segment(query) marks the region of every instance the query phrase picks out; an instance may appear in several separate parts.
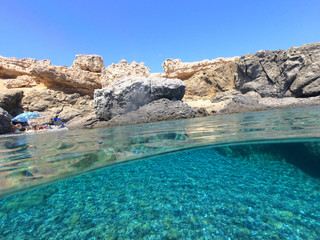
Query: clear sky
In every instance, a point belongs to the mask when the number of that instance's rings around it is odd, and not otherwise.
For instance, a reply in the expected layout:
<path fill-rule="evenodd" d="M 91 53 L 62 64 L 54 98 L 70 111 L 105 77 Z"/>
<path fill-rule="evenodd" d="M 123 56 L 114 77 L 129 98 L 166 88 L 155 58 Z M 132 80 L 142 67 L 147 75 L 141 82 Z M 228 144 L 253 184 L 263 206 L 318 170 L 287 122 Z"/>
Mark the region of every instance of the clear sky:
<path fill-rule="evenodd" d="M 49 59 L 55 65 L 64 65 L 71 66 L 76 54 L 97 54 L 102 56 L 106 67 L 125 58 L 128 62 L 142 62 L 154 72 L 163 72 L 161 64 L 168 58 L 179 58 L 186 62 L 223 57 L 239 56 L 262 49 L 269 50 L 285 49 L 295 46 L 320 41 L 320 0 L 270 0 L 266 1 L 258 0 L 197 0 L 193 1 L 185 0 L 76 0 L 0 0 L 0 55 L 7 57 Z"/>

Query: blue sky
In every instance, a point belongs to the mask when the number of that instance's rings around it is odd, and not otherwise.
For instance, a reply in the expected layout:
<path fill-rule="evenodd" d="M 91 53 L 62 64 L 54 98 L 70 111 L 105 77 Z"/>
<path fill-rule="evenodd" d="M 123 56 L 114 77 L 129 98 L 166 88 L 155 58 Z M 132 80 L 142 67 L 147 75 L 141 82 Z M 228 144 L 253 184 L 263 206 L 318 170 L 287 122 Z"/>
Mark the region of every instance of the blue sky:
<path fill-rule="evenodd" d="M 280 0 L 258 1 L 198 0 L 194 1 L 182 0 L 115 0 L 111 1 L 83 0 L 2 0 L 0 6 L 0 55 L 7 57 L 46 59 L 51 60 L 53 65 L 64 65 L 71 66 L 76 54 L 97 54 L 103 57 L 105 66 L 118 62 L 122 59 L 129 61 L 143 62 L 154 72 L 163 72 L 161 64 L 168 58 L 179 58 L 186 62 L 223 57 L 239 56 L 262 49 L 271 50 L 286 49 L 292 46 L 299 46 L 306 43 L 319 42 L 320 38 L 319 24 L 320 0 Z"/>

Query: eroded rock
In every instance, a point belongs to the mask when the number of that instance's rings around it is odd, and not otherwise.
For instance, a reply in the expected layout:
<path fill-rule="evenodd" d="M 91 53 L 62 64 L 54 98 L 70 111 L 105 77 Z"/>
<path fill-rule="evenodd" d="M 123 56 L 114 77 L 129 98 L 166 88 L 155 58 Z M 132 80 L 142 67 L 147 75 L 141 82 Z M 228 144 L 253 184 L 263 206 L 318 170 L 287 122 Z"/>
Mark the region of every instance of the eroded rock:
<path fill-rule="evenodd" d="M 76 55 L 76 59 L 77 58 L 73 63 L 72 68 L 76 68 L 88 71 L 95 72 L 102 72 L 102 71 L 104 68 L 104 63 L 102 57 L 98 55 Z"/>
<path fill-rule="evenodd" d="M 149 77 L 150 74 L 150 70 L 147 66 L 146 68 L 143 62 L 139 64 L 133 61 L 130 65 L 126 60 L 122 60 L 117 64 L 113 64 L 104 69 L 102 73 L 101 81 L 102 87 L 105 87 L 113 85 L 112 84 L 125 77 Z"/>
<path fill-rule="evenodd" d="M 12 78 L 4 80 L 4 86 L 9 89 L 14 88 L 32 87 L 36 86 L 41 83 L 37 80 L 37 78 L 36 77 L 28 75 L 21 75 L 15 78 Z"/>
<path fill-rule="evenodd" d="M 188 79 L 189 78 L 196 73 L 202 71 L 208 70 L 212 68 L 213 66 L 218 65 L 223 63 L 223 64 L 231 62 L 237 62 L 239 58 L 240 57 L 234 57 L 230 58 L 219 58 L 211 60 L 205 60 L 197 62 L 182 62 L 181 59 L 168 59 L 164 62 L 163 62 L 162 66 L 165 72 L 165 77 L 168 78 Z"/>

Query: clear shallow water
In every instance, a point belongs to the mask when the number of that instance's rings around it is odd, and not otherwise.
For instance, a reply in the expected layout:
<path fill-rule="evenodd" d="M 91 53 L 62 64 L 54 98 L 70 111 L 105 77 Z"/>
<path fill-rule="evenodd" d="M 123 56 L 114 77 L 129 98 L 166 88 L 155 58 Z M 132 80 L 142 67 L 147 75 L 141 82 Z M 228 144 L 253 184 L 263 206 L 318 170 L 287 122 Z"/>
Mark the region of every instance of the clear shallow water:
<path fill-rule="evenodd" d="M 0 136 L 0 197 L 11 193 L 15 193 L 28 188 L 37 186 L 111 165 L 163 153 L 196 147 L 224 144 L 257 141 L 264 141 L 280 139 L 296 141 L 305 138 L 320 138 L 320 107 L 302 108 L 230 115 L 165 122 L 102 129 L 82 130 L 54 133 L 42 133 L 34 135 L 8 136 Z"/>
<path fill-rule="evenodd" d="M 61 179 L 113 164 L 118 164 L 109 167 L 32 190 L 3 198 L 0 202 L 0 238 L 7 239 L 320 239 L 320 212 L 318 208 L 320 197 L 320 131 L 319 127 L 320 107 L 230 115 L 107 129 L 72 131 L 62 134 L 1 138 L 1 178 L 2 195 L 13 193 L 25 188 Z M 136 161 L 129 160 L 166 152 L 173 152 Z M 190 150 L 175 151 L 188 148 L 195 148 Z"/>

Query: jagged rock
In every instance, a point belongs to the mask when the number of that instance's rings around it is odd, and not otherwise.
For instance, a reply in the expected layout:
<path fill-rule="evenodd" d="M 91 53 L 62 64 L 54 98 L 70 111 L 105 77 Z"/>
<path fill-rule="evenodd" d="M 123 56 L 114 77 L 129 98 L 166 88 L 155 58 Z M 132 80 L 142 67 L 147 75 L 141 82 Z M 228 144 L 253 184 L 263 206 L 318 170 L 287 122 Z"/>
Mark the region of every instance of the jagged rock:
<path fill-rule="evenodd" d="M 185 118 L 192 118 L 196 116 L 196 112 L 188 105 L 181 101 L 177 101 L 171 100 L 164 98 L 157 100 L 147 104 L 134 111 L 129 112 L 125 115 L 117 116 L 113 118 L 107 122 L 103 123 L 103 126 L 114 126 L 135 124 L 144 123 L 154 122 L 158 121 L 171 120 Z"/>
<path fill-rule="evenodd" d="M 102 57 L 98 55 L 76 55 L 76 59 L 77 58 L 73 63 L 72 67 L 74 68 L 78 68 L 84 70 L 94 72 L 102 72 L 102 71 L 104 68 L 104 63 Z"/>
<path fill-rule="evenodd" d="M 62 92 L 46 89 L 40 89 L 36 90 L 33 90 L 26 92 L 22 100 L 22 106 L 25 111 L 35 111 L 40 113 L 40 117 L 36 119 L 41 124 L 51 124 L 54 118 L 59 117 L 62 121 L 67 122 L 67 126 L 72 128 L 75 127 L 83 127 L 90 124 L 88 124 L 85 119 L 89 116 L 95 116 L 93 105 L 93 100 L 88 96 L 82 96 L 77 93 L 71 94 L 67 94 Z M 99 119 L 95 118 L 95 122 Z"/>
<path fill-rule="evenodd" d="M 204 100 L 205 98 L 209 99 L 218 93 L 234 89 L 234 79 L 237 73 L 237 64 L 234 62 L 222 62 L 212 66 L 210 70 L 202 71 L 196 73 L 188 79 L 183 81 L 186 83 L 186 93 L 183 100 L 196 98 Z"/>
<path fill-rule="evenodd" d="M 94 89 L 101 88 L 100 77 L 101 79 L 101 73 L 95 73 L 75 68 L 71 68 L 64 66 L 56 66 L 52 65 L 46 66 L 37 65 L 31 70 L 31 74 L 45 84 L 47 88 L 59 91 L 62 91 L 66 93 L 79 93 L 83 95 L 93 95 Z"/>
<path fill-rule="evenodd" d="M 237 62 L 239 58 L 240 57 L 234 57 L 230 58 L 219 58 L 211 60 L 205 60 L 197 62 L 184 62 L 186 63 L 181 62 L 181 59 L 168 59 L 164 62 L 163 62 L 162 66 L 165 72 L 165 77 L 168 78 L 172 78 L 185 79 L 189 78 L 194 74 L 198 72 L 207 70 L 211 69 L 214 66 L 218 64 L 222 64 L 232 62 Z"/>
<path fill-rule="evenodd" d="M 94 106 L 97 117 L 102 120 L 108 120 L 118 115 L 122 115 L 135 110 L 144 105 L 161 98 L 166 98 L 172 100 L 181 100 L 185 92 L 185 83 L 178 79 L 152 78 L 124 78 L 110 87 L 95 90 L 94 97 Z"/>
<path fill-rule="evenodd" d="M 147 66 L 146 68 L 143 62 L 139 64 L 133 61 L 130 65 L 126 60 L 122 60 L 117 64 L 113 64 L 109 66 L 102 71 L 102 75 L 101 80 L 102 87 L 105 87 L 110 86 L 117 81 L 125 77 L 149 77 L 150 73 L 150 70 Z"/>
<path fill-rule="evenodd" d="M 21 100 L 23 96 L 23 91 L 19 90 L 9 89 L 11 90 L 1 90 L 0 97 L 0 107 L 7 111 L 10 115 L 15 116 L 23 112 L 23 110 L 21 104 Z"/>
<path fill-rule="evenodd" d="M 10 122 L 12 118 L 12 117 L 7 111 L 0 107 L 0 134 L 8 133 L 12 132 L 12 127 L 10 126 Z"/>
<path fill-rule="evenodd" d="M 31 87 L 37 86 L 40 82 L 34 77 L 29 75 L 21 75 L 16 78 L 12 78 L 4 80 L 4 86 L 9 89 L 14 88 Z"/>
<path fill-rule="evenodd" d="M 285 51 L 281 50 L 275 51 L 260 51 L 255 54 L 248 54 L 241 57 L 239 61 L 238 76 L 235 82 L 235 88 L 243 93 L 251 91 L 257 92 L 263 97 L 282 97 L 286 96 L 303 97 L 316 96 L 320 94 L 319 80 L 320 78 L 320 43 L 314 43 L 301 46 L 302 47 L 294 47 Z"/>

